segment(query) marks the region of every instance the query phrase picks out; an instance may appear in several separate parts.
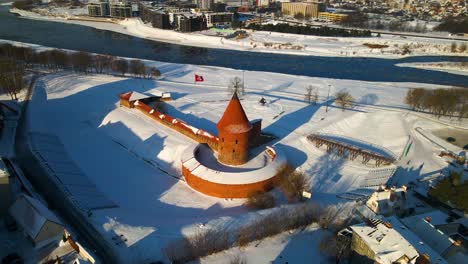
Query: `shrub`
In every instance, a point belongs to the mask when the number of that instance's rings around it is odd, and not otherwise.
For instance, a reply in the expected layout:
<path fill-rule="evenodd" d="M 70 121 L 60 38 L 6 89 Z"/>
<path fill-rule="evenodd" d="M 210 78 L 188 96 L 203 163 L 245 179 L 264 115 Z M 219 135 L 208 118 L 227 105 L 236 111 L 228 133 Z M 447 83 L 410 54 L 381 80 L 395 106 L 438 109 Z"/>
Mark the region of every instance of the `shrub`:
<path fill-rule="evenodd" d="M 271 208 L 275 206 L 275 201 L 273 196 L 268 192 L 256 192 L 254 193 L 248 197 L 247 201 L 245 204 L 248 208 L 255 209 L 264 209 Z"/>
<path fill-rule="evenodd" d="M 194 235 L 189 237 L 185 237 L 169 244 L 163 251 L 172 263 L 184 263 L 195 260 L 201 257 L 215 253 L 226 249 L 230 247 L 232 243 L 229 243 L 229 234 L 225 228 L 213 228 L 205 231 L 199 231 Z"/>
<path fill-rule="evenodd" d="M 244 256 L 238 255 L 234 256 L 230 261 L 229 264 L 247 264 L 247 262 Z"/>
<path fill-rule="evenodd" d="M 452 137 L 447 137 L 446 141 L 452 143 L 456 141 L 456 139 Z"/>
<path fill-rule="evenodd" d="M 354 99 L 349 92 L 343 91 L 339 92 L 338 91 L 335 95 L 335 100 L 337 103 L 337 104 L 341 106 L 343 111 L 346 109 L 344 108 L 350 107 L 352 104 L 354 100 Z"/>
<path fill-rule="evenodd" d="M 301 200 L 302 196 L 302 192 L 308 188 L 309 183 L 307 178 L 305 174 L 301 172 L 295 171 L 291 166 L 287 165 L 283 167 L 278 171 L 278 185 L 281 190 L 285 195 L 289 202 L 293 202 L 296 201 Z"/>

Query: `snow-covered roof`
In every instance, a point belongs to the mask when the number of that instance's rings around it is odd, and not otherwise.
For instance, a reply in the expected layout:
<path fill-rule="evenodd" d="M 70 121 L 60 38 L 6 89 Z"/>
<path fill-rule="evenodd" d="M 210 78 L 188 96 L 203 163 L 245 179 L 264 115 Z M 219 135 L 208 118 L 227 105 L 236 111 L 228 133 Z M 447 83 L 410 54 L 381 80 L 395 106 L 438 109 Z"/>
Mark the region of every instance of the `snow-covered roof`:
<path fill-rule="evenodd" d="M 193 144 L 186 149 L 181 157 L 181 161 L 184 167 L 188 169 L 194 175 L 200 178 L 211 182 L 223 184 L 248 184 L 266 180 L 277 174 L 278 169 L 286 164 L 286 157 L 282 151 L 277 147 L 275 147 L 276 157 L 260 168 L 234 172 L 222 171 L 214 169 L 212 168 L 216 166 L 212 164 L 206 165 L 200 163 L 195 154 L 199 148 L 203 148 L 205 146 L 198 144 Z M 266 153 L 263 154 L 268 157 Z"/>
<path fill-rule="evenodd" d="M 133 91 L 129 99 L 129 101 L 133 101 L 145 99 L 151 97 L 151 96 L 140 93 L 139 92 Z"/>
<path fill-rule="evenodd" d="M 438 253 L 441 254 L 451 246 L 454 242 L 451 238 L 435 227 L 432 223 L 432 218 L 430 221 L 421 215 L 402 219 L 402 222 L 415 234 L 425 243 Z"/>
<path fill-rule="evenodd" d="M 418 236 L 400 222 L 397 218 L 392 216 L 385 219 L 391 223 L 394 229 L 402 236 L 421 254 L 425 254 L 429 256 L 431 264 L 445 264 L 448 262 L 443 258 L 442 258 L 438 252 L 437 252 L 426 243 Z"/>
<path fill-rule="evenodd" d="M 18 198 L 10 208 L 10 213 L 16 221 L 24 230 L 31 238 L 35 239 L 41 230 L 43 225 L 48 221 L 50 221 L 63 226 L 62 222 L 57 218 L 58 217 L 39 201 L 33 198 L 23 194 L 18 197 Z"/>
<path fill-rule="evenodd" d="M 404 218 L 401 220 L 405 225 L 409 226 L 416 221 L 420 219 L 430 219 L 430 223 L 436 226 L 439 225 L 446 224 L 447 222 L 448 215 L 443 212 L 439 210 L 438 210 L 427 212 L 420 214 Z"/>
<path fill-rule="evenodd" d="M 385 264 L 391 264 L 404 256 L 408 257 L 411 260 L 415 258 L 419 255 L 415 248 L 397 231 L 391 227 L 387 227 L 382 221 L 378 221 L 376 225 L 374 226 L 364 223 L 356 225 L 350 227 L 356 235 L 358 235 L 364 242 L 375 254 L 375 259 L 378 263 Z"/>

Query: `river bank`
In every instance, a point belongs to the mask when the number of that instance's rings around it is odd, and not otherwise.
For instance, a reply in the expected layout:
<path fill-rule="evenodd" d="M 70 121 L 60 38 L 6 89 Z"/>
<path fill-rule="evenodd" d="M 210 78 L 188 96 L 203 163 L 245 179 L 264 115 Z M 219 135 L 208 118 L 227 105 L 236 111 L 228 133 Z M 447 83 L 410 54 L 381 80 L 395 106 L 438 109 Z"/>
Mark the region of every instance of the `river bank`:
<path fill-rule="evenodd" d="M 451 53 L 450 46 L 453 41 L 383 35 L 379 37 L 361 38 L 325 37 L 312 36 L 260 31 L 249 31 L 249 37 L 242 39 L 227 39 L 223 37 L 206 35 L 211 32 L 182 33 L 171 30 L 165 30 L 154 28 L 144 23 L 138 18 L 121 20 L 109 19 L 96 19 L 78 15 L 76 11 L 71 13 L 62 10 L 35 9 L 35 12 L 15 9 L 9 11 L 25 18 L 75 24 L 110 31 L 155 41 L 194 47 L 223 49 L 243 51 L 310 56 L 351 57 L 382 58 L 401 58 L 409 56 L 435 55 L 458 56 L 468 56 L 468 52 L 460 53 Z M 384 48 L 370 48 L 370 46 L 380 46 Z"/>

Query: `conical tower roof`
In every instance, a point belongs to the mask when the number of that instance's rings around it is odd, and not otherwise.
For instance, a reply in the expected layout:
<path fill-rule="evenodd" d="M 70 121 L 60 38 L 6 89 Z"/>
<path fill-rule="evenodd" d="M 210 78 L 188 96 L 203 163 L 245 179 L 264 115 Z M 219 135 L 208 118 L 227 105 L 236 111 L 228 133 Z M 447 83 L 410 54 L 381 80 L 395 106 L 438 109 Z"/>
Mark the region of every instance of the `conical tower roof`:
<path fill-rule="evenodd" d="M 223 130 L 227 131 L 231 133 L 242 133 L 248 131 L 252 127 L 247 117 L 238 97 L 235 91 L 223 115 L 216 125 L 218 130 L 219 131 Z"/>

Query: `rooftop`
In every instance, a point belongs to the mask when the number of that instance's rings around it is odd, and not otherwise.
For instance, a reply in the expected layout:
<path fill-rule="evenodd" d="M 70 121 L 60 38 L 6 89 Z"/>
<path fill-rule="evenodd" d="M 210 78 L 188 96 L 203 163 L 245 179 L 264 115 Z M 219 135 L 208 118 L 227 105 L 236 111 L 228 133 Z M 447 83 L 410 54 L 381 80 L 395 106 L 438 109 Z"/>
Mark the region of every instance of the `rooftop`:
<path fill-rule="evenodd" d="M 238 97 L 236 91 L 232 97 L 223 115 L 217 124 L 218 131 L 223 130 L 228 131 L 232 133 L 241 133 L 245 132 L 251 128 L 251 124 L 248 119 Z"/>
<path fill-rule="evenodd" d="M 382 264 L 389 264 L 393 263 L 405 255 L 411 260 L 419 256 L 417 251 L 410 242 L 409 242 L 395 229 L 381 220 L 375 220 L 371 220 L 371 224 L 363 223 L 356 225 L 350 227 L 356 235 L 357 234 L 364 241 L 375 254 L 375 260 Z"/>

